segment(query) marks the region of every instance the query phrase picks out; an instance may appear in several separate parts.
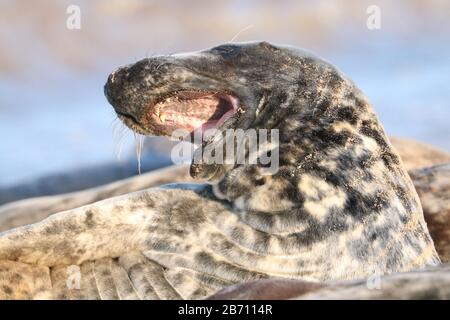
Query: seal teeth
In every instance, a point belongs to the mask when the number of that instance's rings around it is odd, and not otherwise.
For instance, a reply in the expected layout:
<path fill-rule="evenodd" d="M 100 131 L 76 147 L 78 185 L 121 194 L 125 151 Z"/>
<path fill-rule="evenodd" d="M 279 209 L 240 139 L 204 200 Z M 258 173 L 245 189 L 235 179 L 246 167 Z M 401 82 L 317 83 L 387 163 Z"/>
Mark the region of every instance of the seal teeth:
<path fill-rule="evenodd" d="M 162 115 L 158 115 L 160 120 L 161 120 L 162 123 L 165 123 L 165 116 L 163 113 Z"/>

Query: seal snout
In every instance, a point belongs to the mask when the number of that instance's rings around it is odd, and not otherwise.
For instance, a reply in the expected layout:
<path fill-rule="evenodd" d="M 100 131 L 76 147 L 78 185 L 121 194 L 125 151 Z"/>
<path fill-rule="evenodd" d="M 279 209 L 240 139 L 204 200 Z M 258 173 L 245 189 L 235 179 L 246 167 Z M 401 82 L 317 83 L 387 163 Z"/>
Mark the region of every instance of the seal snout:
<path fill-rule="evenodd" d="M 120 67 L 114 71 L 110 74 L 104 87 L 104 93 L 108 101 L 114 108 L 119 107 L 120 102 L 123 95 L 124 89 L 124 85 L 126 82 L 128 71 L 128 67 Z"/>

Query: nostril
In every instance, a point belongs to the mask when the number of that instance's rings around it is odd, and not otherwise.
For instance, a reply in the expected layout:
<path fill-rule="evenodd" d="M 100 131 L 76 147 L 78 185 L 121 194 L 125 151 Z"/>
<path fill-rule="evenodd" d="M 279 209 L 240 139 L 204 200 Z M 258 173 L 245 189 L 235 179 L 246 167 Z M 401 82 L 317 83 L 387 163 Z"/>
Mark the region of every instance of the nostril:
<path fill-rule="evenodd" d="M 114 102 L 116 96 L 120 93 L 122 85 L 122 75 L 121 77 L 122 71 L 121 73 L 122 68 L 119 68 L 114 71 L 109 75 L 106 83 L 104 87 L 104 93 L 110 103 Z"/>

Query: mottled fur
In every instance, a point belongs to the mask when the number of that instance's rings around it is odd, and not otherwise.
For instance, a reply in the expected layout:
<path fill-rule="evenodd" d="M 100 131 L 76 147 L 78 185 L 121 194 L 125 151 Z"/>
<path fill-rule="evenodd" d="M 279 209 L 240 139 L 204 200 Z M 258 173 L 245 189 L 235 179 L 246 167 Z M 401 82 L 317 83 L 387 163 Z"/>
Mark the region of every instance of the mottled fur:
<path fill-rule="evenodd" d="M 193 177 L 209 179 L 213 185 L 174 185 L 142 191 L 56 214 L 39 223 L 0 234 L 0 259 L 10 260 L 4 263 L 38 265 L 32 270 L 43 280 L 48 273 L 54 286 L 29 289 L 28 296 L 49 294 L 53 297 L 96 298 L 202 298 L 229 284 L 263 278 L 298 278 L 317 281 L 365 278 L 369 275 L 405 271 L 438 264 L 439 260 L 425 224 L 419 199 L 408 176 L 365 97 L 354 84 L 328 63 L 295 48 L 275 46 L 265 42 L 241 44 L 228 44 L 197 53 L 154 57 L 120 69 L 112 74 L 105 89 L 108 98 L 128 126 L 144 134 L 161 134 L 146 121 L 146 106 L 168 93 L 183 89 L 213 90 L 231 92 L 239 98 L 241 110 L 220 129 L 231 128 L 280 129 L 280 170 L 272 176 L 264 176 L 257 165 L 228 166 L 200 164 L 190 167 Z M 81 291 L 71 292 L 61 282 L 61 265 L 81 265 L 83 283 Z M 1 289 L 4 284 L 11 288 L 11 278 L 0 276 L 0 294 L 12 298 L 16 292 Z"/>
<path fill-rule="evenodd" d="M 0 206 L 0 232 L 21 226 L 38 222 L 52 214 L 92 203 L 112 197 L 129 193 L 147 188 L 154 187 L 169 183 L 189 183 L 194 181 L 189 174 L 189 165 L 176 165 L 107 184 L 102 186 L 60 195 L 44 196 L 16 201 Z M 450 162 L 450 156 L 444 151 L 433 148 L 426 144 L 411 140 L 390 137 L 390 140 L 399 154 L 405 167 L 410 169 L 410 174 L 416 188 L 419 188 L 419 196 L 423 207 L 433 207 L 434 211 L 424 209 L 425 220 L 428 224 L 436 213 L 435 202 L 442 203 L 443 207 L 447 205 L 445 192 L 439 192 L 439 200 L 429 194 L 436 190 L 433 185 L 436 179 L 427 179 L 426 175 L 434 174 L 435 170 L 416 171 L 420 169 Z M 450 241 L 443 239 L 438 239 L 432 227 L 430 231 L 433 241 Z M 440 258 L 444 253 L 437 248 Z M 88 183 L 93 186 L 94 181 Z M 15 192 L 11 190 L 11 195 Z M 144 148 L 145 152 L 150 153 Z"/>
<path fill-rule="evenodd" d="M 61 195 L 45 196 L 17 201 L 0 206 L 0 232 L 25 225 L 35 223 L 55 213 L 75 208 L 119 195 L 123 195 L 132 192 L 175 182 L 193 182 L 189 174 L 187 165 L 179 165 L 153 171 L 98 187 L 93 188 Z"/>
<path fill-rule="evenodd" d="M 450 262 L 450 174 L 450 164 L 444 164 L 418 170 L 411 171 L 411 176 L 421 200 L 428 227 L 433 239 L 437 251 L 440 257 L 443 262 Z"/>

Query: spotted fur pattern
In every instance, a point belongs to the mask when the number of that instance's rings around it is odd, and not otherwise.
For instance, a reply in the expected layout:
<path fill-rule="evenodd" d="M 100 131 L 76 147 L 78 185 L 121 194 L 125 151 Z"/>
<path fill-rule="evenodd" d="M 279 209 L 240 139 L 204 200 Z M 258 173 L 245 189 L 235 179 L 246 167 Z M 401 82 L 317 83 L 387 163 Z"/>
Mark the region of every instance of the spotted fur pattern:
<path fill-rule="evenodd" d="M 53 215 L 39 223 L 0 233 L 0 258 L 4 267 L 0 271 L 0 295 L 8 297 L 97 298 L 115 299 L 120 298 L 202 298 L 230 284 L 264 278 L 292 278 L 316 281 L 356 279 L 378 274 L 406 271 L 438 264 L 439 260 L 426 226 L 418 196 L 398 156 L 389 142 L 381 125 L 366 99 L 353 83 L 331 65 L 299 49 L 261 42 L 224 45 L 196 53 L 154 57 L 120 69 L 111 75 L 105 89 L 107 97 L 128 126 L 144 134 L 160 134 L 145 123 L 146 106 L 168 92 L 185 89 L 213 90 L 231 92 L 239 98 L 241 110 L 220 128 L 280 129 L 280 170 L 272 176 L 262 175 L 260 165 L 221 166 L 201 163 L 191 167 L 193 177 L 210 179 L 210 184 L 172 185 L 125 195 Z M 69 290 L 64 284 L 67 265 L 80 265 L 82 290 Z M 13 279 L 18 274 L 39 280 L 40 286 L 25 280 L 25 286 L 14 286 Z"/>
<path fill-rule="evenodd" d="M 421 200 L 428 228 L 433 239 L 437 251 L 440 257 L 443 262 L 450 262 L 450 173 L 450 164 L 437 165 L 432 167 L 411 171 L 410 173 L 417 191 Z"/>

